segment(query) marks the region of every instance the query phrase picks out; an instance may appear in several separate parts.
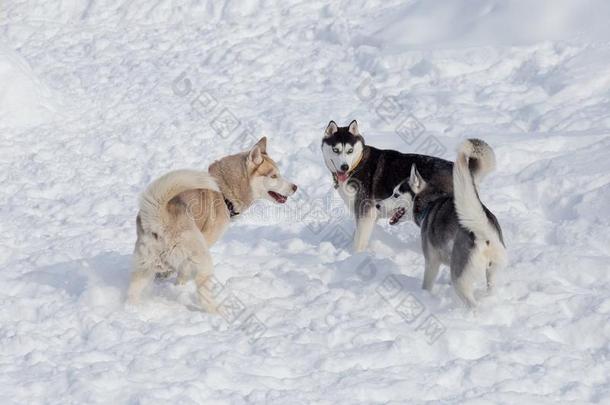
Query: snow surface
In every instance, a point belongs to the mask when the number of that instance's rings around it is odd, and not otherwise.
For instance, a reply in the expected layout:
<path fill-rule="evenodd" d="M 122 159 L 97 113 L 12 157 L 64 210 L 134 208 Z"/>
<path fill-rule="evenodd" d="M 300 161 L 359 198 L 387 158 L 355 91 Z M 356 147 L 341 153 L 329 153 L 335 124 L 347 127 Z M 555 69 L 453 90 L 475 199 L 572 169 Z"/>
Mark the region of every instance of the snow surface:
<path fill-rule="evenodd" d="M 610 27 L 610 7 L 606 1 L 440 1 L 243 1 L 95 0 L 86 2 L 30 0 L 4 3 L 0 9 L 0 286 L 0 402 L 7 403 L 230 403 L 324 404 L 445 402 L 450 403 L 610 403 Z M 322 162 L 318 143 L 329 119 L 345 124 L 355 117 L 371 145 L 452 157 L 455 146 L 465 137 L 481 136 L 495 148 L 499 167 L 482 185 L 482 199 L 497 215 L 504 229 L 511 264 L 499 277 L 499 293 L 483 299 L 476 315 L 461 309 L 444 270 L 433 295 L 420 291 L 423 263 L 415 225 L 377 227 L 368 253 L 352 254 L 349 240 L 353 229 Z M 301 187 L 285 208 L 262 203 L 234 224 L 212 249 L 221 296 L 239 300 L 245 309 L 236 319 L 197 312 L 194 287 L 159 281 L 138 308 L 124 305 L 134 241 L 137 194 L 153 179 L 171 169 L 205 167 L 216 158 L 238 150 L 262 134 L 269 136 L 271 154 L 279 160 L 284 175 Z M 396 129 L 403 120 L 426 129 L 399 136 Z M 230 130 L 232 116 L 239 120 L 237 129 L 218 132 L 220 116 Z"/>

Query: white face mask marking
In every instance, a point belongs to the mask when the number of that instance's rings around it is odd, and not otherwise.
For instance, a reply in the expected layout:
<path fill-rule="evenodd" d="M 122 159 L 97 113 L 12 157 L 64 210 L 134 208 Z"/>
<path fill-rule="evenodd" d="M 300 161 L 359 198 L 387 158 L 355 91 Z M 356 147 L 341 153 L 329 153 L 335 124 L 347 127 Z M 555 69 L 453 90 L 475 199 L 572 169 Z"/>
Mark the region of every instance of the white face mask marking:
<path fill-rule="evenodd" d="M 353 145 L 346 143 L 331 145 L 323 143 L 322 148 L 326 166 L 334 173 L 337 174 L 339 181 L 344 181 L 348 178 L 348 173 L 352 171 L 359 162 L 361 158 L 363 149 L 363 144 L 359 141 Z"/>
<path fill-rule="evenodd" d="M 272 176 L 256 176 L 252 179 L 251 188 L 255 199 L 266 199 L 278 203 L 283 203 L 287 200 L 284 198 L 290 196 L 296 192 L 296 186 L 282 177 L 279 172 L 275 172 Z"/>
<path fill-rule="evenodd" d="M 403 209 L 404 213 L 397 223 L 410 219 L 412 216 L 413 199 L 410 193 L 401 193 L 399 190 L 400 185 L 395 187 L 391 196 L 377 203 L 378 207 L 377 208 L 380 216 L 385 217 L 393 217 L 399 209 Z"/>

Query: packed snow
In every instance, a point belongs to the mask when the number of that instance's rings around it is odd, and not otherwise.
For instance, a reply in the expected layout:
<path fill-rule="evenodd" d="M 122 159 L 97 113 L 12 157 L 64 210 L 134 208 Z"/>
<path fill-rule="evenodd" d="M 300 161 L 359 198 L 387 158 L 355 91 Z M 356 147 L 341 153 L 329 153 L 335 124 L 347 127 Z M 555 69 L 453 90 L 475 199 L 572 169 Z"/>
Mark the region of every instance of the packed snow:
<path fill-rule="evenodd" d="M 434 402 L 457 403 L 610 403 L 610 7 L 606 1 L 443 0 L 337 1 L 230 1 L 102 0 L 85 2 L 34 0 L 4 3 L 0 9 L 0 370 L 1 403 L 159 403 L 388 404 Z M 379 223 L 366 253 L 354 254 L 350 245 L 354 225 L 335 191 L 319 150 L 323 130 L 331 118 L 343 126 L 356 118 L 369 145 L 453 158 L 456 145 L 466 137 L 481 137 L 494 147 L 499 167 L 481 184 L 481 197 L 503 226 L 510 263 L 499 276 L 497 294 L 482 298 L 476 313 L 463 308 L 453 292 L 447 270 L 442 270 L 433 295 L 422 291 L 423 262 L 416 225 Z M 156 177 L 176 168 L 204 168 L 216 158 L 247 148 L 263 135 L 268 136 L 270 153 L 279 163 L 284 176 L 299 185 L 299 192 L 283 207 L 261 202 L 235 222 L 212 249 L 219 294 L 237 310 L 213 316 L 198 310 L 194 285 L 178 286 L 171 280 L 156 282 L 137 307 L 125 304 L 139 193 Z"/>

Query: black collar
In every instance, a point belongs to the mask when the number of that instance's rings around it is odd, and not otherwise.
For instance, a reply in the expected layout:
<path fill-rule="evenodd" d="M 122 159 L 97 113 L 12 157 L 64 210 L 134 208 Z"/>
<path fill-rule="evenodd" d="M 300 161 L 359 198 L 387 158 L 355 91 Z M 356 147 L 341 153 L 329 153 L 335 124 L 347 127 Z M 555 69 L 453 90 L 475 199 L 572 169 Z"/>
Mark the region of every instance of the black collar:
<path fill-rule="evenodd" d="M 231 218 L 235 216 L 239 215 L 239 212 L 235 211 L 235 208 L 233 203 L 225 197 L 224 200 L 228 210 Z"/>

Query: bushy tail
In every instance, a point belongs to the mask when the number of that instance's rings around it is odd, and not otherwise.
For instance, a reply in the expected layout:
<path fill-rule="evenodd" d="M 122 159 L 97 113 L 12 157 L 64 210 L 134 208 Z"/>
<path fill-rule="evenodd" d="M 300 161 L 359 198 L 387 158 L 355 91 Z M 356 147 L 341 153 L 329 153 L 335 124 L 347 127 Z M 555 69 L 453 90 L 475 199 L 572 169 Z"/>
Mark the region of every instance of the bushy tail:
<path fill-rule="evenodd" d="M 213 177 L 206 171 L 188 170 L 184 169 L 170 172 L 152 182 L 143 193 L 140 198 L 140 211 L 139 215 L 144 229 L 159 234 L 163 233 L 164 228 L 168 225 L 170 219 L 167 207 L 168 202 L 173 198 L 184 191 L 196 189 L 206 189 L 215 191 L 219 191 L 218 185 Z"/>
<path fill-rule="evenodd" d="M 453 182 L 455 206 L 458 218 L 461 225 L 472 232 L 480 239 L 497 239 L 497 232 L 488 219 L 478 195 L 476 184 L 483 177 L 495 169 L 495 155 L 491 147 L 483 141 L 478 139 L 469 139 L 460 144 L 456 161 L 453 168 Z"/>

